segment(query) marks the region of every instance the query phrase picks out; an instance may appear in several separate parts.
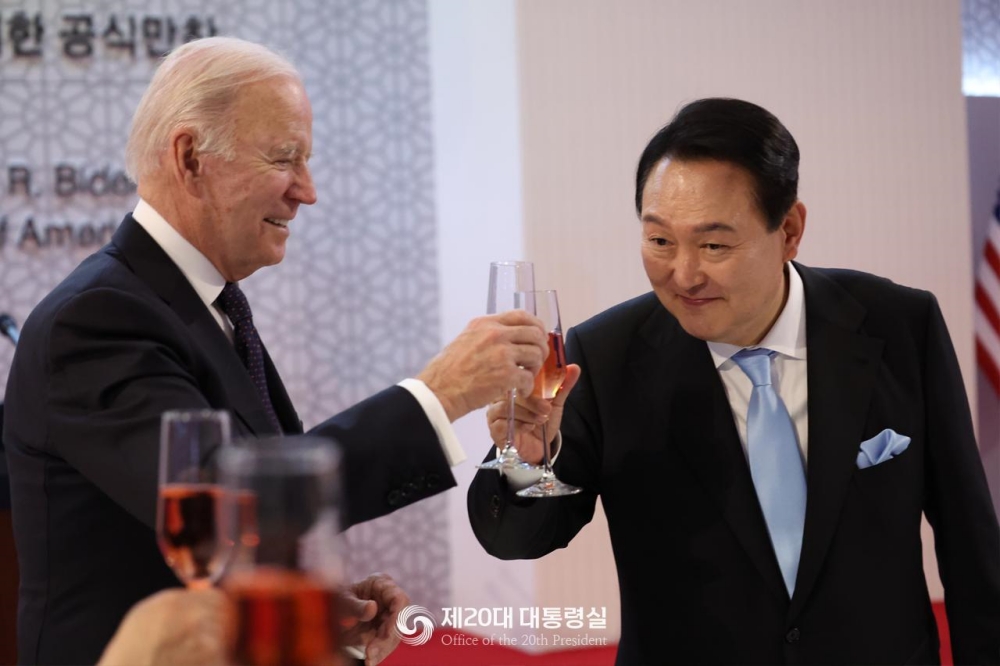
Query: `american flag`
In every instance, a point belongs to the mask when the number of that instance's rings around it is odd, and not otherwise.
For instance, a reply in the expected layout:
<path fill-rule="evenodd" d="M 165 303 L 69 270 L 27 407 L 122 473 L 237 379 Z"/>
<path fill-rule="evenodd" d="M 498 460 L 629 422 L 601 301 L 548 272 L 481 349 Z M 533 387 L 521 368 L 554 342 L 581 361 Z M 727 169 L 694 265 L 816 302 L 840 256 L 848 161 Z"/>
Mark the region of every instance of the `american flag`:
<path fill-rule="evenodd" d="M 990 383 L 996 395 L 1000 397 L 1000 190 L 984 243 L 983 255 L 977 274 L 975 290 L 976 311 L 975 318 L 976 351 L 978 366 Z"/>
<path fill-rule="evenodd" d="M 977 363 L 983 376 L 992 388 L 992 395 L 979 395 L 979 409 L 978 420 L 980 439 L 980 451 L 991 490 L 995 509 L 1000 516 L 1000 408 L 1000 325 L 1000 190 L 998 190 L 996 203 L 986 231 L 982 258 L 978 269 L 975 290 L 976 311 L 975 316 L 975 328 Z"/>

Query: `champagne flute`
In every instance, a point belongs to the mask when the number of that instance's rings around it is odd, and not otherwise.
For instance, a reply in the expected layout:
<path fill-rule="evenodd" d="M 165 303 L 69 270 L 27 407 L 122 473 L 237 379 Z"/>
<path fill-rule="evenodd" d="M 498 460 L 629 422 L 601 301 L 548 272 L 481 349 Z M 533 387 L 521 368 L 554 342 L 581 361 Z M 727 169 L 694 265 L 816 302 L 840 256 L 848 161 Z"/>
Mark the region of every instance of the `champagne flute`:
<path fill-rule="evenodd" d="M 227 519 L 225 493 L 217 481 L 215 469 L 210 463 L 213 456 L 230 443 L 230 417 L 224 410 L 176 410 L 164 412 L 161 417 L 159 481 L 156 530 L 160 549 L 167 563 L 182 582 L 189 588 L 210 588 L 222 575 L 233 547 L 231 524 Z"/>
<path fill-rule="evenodd" d="M 228 650 L 231 663 L 247 666 L 329 666 L 342 664 L 341 645 L 341 619 L 337 609 L 339 588 L 343 579 L 340 533 L 340 452 L 330 439 L 303 435 L 237 441 L 219 456 L 220 477 L 225 488 L 236 496 L 253 498 L 251 504 L 230 503 L 240 529 L 241 554 L 234 558 L 221 585 L 233 602 L 236 614 L 235 627 Z"/>
<path fill-rule="evenodd" d="M 490 264 L 489 283 L 487 305 L 487 314 L 495 314 L 515 309 L 515 293 L 522 291 L 530 291 L 534 289 L 534 271 L 532 262 L 522 261 L 495 261 Z M 480 469 L 504 470 L 519 467 L 531 466 L 520 458 L 515 447 L 515 407 L 516 389 L 510 389 L 506 397 L 508 410 L 507 421 L 507 436 L 498 456 L 492 460 L 476 465 Z"/>
<path fill-rule="evenodd" d="M 515 294 L 515 302 L 517 307 L 537 316 L 545 325 L 548 337 L 549 353 L 542 367 L 536 376 L 532 396 L 551 401 L 561 389 L 566 376 L 566 363 L 557 293 L 554 289 L 545 291 L 523 291 Z M 565 483 L 558 479 L 553 470 L 551 460 L 551 448 L 546 429 L 546 423 L 542 423 L 540 427 L 543 450 L 542 476 L 536 483 L 517 492 L 521 497 L 551 497 L 578 494 L 582 489 Z"/>

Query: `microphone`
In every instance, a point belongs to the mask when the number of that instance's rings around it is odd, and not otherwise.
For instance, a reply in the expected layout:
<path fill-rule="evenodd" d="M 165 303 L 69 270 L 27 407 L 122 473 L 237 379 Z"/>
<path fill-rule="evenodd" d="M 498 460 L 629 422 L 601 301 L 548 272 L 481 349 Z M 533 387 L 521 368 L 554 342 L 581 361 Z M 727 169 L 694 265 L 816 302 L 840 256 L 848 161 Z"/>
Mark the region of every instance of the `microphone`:
<path fill-rule="evenodd" d="M 14 319 L 8 313 L 0 313 L 0 334 L 1 334 L 9 338 L 16 347 L 19 337 L 19 331 Z"/>

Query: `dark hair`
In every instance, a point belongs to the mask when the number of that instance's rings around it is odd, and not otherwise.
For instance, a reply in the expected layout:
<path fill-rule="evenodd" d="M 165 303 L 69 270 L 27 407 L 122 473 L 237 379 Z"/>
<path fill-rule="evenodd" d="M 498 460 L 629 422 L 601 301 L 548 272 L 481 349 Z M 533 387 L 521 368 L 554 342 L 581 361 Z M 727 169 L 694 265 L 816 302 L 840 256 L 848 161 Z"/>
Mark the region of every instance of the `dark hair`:
<path fill-rule="evenodd" d="M 639 160 L 636 177 L 635 202 L 637 213 L 641 215 L 642 195 L 648 176 L 655 165 L 663 159 L 695 160 L 710 159 L 734 163 L 745 169 L 754 180 L 756 200 L 770 230 L 778 229 L 785 215 L 797 199 L 799 152 L 795 139 L 775 116 L 761 107 L 743 100 L 724 98 L 706 98 L 687 104 L 648 143 Z"/>

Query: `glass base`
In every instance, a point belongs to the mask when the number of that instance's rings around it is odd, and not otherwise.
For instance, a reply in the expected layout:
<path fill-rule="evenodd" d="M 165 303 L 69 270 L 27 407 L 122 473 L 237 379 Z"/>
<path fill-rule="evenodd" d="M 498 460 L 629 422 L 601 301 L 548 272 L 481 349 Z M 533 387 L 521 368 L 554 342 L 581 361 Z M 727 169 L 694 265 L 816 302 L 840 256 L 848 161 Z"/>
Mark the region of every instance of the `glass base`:
<path fill-rule="evenodd" d="M 576 494 L 582 492 L 581 488 L 564 483 L 556 478 L 553 477 L 548 479 L 544 478 L 535 484 L 521 490 L 516 493 L 519 497 L 536 498 L 563 496 Z"/>
<path fill-rule="evenodd" d="M 498 470 L 497 471 L 509 469 L 525 463 L 517 454 L 515 449 L 508 447 L 504 448 L 498 456 L 492 460 L 475 465 L 477 469 Z"/>
<path fill-rule="evenodd" d="M 500 471 L 503 467 L 503 460 L 499 457 L 492 460 L 475 465 L 477 469 L 495 470 Z"/>
<path fill-rule="evenodd" d="M 544 468 L 542 465 L 538 465 L 527 462 L 518 458 L 516 461 L 504 467 L 505 470 L 510 471 L 514 471 L 519 470 L 529 472 L 544 473 Z"/>
<path fill-rule="evenodd" d="M 505 472 L 518 471 L 534 472 L 539 473 L 543 472 L 543 466 L 529 463 L 516 456 L 512 458 L 507 458 L 499 457 L 489 461 L 476 465 L 476 469 L 485 469 Z"/>

